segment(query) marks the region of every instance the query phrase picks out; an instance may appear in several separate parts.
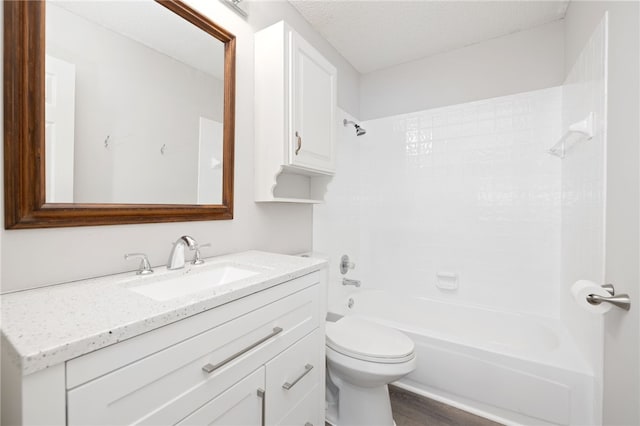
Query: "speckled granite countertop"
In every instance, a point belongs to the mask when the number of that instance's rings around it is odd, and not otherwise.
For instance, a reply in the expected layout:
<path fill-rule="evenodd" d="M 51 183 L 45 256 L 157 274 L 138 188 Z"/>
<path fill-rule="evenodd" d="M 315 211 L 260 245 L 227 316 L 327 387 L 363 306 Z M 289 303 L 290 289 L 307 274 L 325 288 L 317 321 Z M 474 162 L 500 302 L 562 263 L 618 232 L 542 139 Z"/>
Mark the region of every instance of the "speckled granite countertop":
<path fill-rule="evenodd" d="M 210 258 L 201 266 L 191 266 L 175 271 L 166 271 L 165 267 L 157 268 L 155 273 L 141 279 L 146 280 L 155 277 L 161 279 L 169 274 L 183 274 L 194 268 L 201 268 L 220 263 L 234 264 L 255 269 L 259 274 L 218 287 L 164 301 L 157 301 L 127 289 L 142 282 L 140 277 L 131 272 L 2 295 L 1 300 L 1 315 L 2 345 L 9 344 L 6 352 L 22 370 L 27 375 L 101 348 L 138 335 L 193 315 L 320 269 L 326 264 L 326 260 L 268 253 L 255 250 L 241 253 Z"/>

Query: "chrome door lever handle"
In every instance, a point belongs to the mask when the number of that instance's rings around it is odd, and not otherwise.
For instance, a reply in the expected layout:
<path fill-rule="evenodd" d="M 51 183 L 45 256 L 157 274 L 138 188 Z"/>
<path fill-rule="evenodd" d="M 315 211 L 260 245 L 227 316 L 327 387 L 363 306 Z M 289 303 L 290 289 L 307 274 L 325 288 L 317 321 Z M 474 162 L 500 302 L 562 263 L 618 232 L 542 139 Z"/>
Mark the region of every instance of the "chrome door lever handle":
<path fill-rule="evenodd" d="M 629 311 L 631 302 L 630 298 L 628 294 L 621 294 L 613 296 L 608 297 L 595 294 L 591 294 L 586 297 L 588 303 L 594 305 L 598 305 L 603 302 L 610 303 L 619 308 Z"/>
<path fill-rule="evenodd" d="M 611 296 L 615 296 L 615 289 L 613 285 L 614 284 L 605 284 L 601 286 L 601 287 L 607 291 Z"/>

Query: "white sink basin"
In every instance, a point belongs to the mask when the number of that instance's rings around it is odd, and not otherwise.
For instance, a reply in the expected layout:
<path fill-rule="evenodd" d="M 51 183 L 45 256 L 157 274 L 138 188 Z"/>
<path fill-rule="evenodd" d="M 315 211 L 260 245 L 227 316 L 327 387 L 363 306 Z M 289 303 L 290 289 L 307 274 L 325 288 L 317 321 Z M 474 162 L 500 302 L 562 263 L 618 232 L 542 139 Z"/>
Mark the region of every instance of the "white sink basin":
<path fill-rule="evenodd" d="M 146 283 L 129 287 L 129 290 L 148 297 L 158 301 L 164 301 L 217 287 L 250 277 L 262 273 L 254 268 L 250 269 L 236 264 L 220 264 L 216 265 L 208 265 L 192 267 L 188 269 L 176 271 L 167 271 L 161 275 L 142 278 Z"/>

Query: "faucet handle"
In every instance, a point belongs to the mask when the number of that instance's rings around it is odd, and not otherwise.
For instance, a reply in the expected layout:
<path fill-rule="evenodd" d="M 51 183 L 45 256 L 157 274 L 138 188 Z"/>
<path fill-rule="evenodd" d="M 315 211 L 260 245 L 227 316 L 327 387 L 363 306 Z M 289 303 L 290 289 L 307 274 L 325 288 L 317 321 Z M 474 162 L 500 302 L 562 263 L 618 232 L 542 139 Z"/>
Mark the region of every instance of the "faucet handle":
<path fill-rule="evenodd" d="M 355 269 L 355 263 L 351 262 L 349 256 L 345 254 L 341 257 L 340 266 L 340 270 L 341 274 L 345 275 L 347 273 L 349 269 Z"/>
<path fill-rule="evenodd" d="M 195 265 L 200 265 L 204 263 L 204 261 L 201 257 L 200 249 L 202 248 L 211 247 L 211 243 L 206 243 L 204 244 L 196 244 L 195 249 L 194 247 L 195 253 L 194 257 L 191 264 Z"/>
<path fill-rule="evenodd" d="M 133 258 L 140 258 L 141 260 L 139 268 L 136 272 L 137 275 L 146 275 L 150 274 L 154 272 L 150 265 L 149 261 L 145 253 L 130 253 L 124 255 L 125 260 Z"/>

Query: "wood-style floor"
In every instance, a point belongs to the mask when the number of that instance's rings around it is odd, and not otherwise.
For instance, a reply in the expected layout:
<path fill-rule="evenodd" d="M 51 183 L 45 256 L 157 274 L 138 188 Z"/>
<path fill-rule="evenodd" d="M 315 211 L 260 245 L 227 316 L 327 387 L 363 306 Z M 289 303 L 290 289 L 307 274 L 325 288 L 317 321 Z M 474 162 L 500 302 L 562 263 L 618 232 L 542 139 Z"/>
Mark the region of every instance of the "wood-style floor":
<path fill-rule="evenodd" d="M 410 392 L 395 386 L 390 385 L 389 390 L 393 416 L 397 426 L 504 426 L 498 423 L 472 414 L 445 404 Z M 324 426 L 331 426 L 328 422 Z"/>
<path fill-rule="evenodd" d="M 440 402 L 415 394 L 394 386 L 389 386 L 389 390 L 393 416 L 398 426 L 501 426 L 500 424 L 458 409 Z"/>

